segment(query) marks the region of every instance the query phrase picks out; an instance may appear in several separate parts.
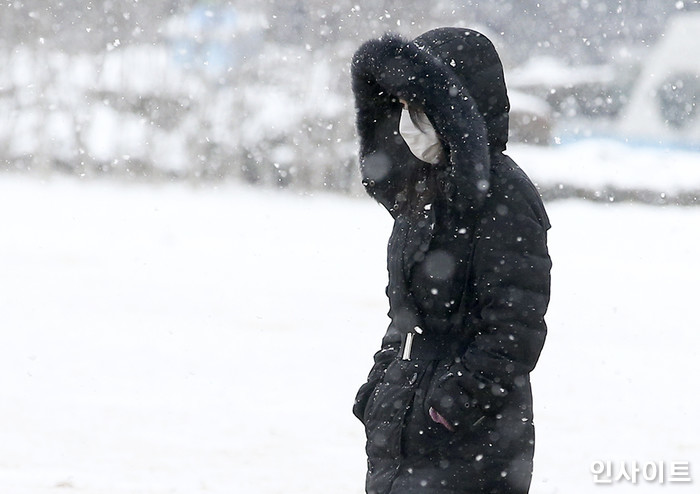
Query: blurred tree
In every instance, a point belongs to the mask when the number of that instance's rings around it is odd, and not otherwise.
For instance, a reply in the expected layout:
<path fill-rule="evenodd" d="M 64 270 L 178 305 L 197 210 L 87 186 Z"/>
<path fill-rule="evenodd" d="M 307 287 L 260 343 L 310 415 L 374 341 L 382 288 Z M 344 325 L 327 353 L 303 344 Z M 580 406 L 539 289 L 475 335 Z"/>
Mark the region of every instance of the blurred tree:
<path fill-rule="evenodd" d="M 0 17 L 3 29 L 0 35 L 0 43 L 5 46 L 20 45 L 36 46 L 41 45 L 68 53 L 103 51 L 118 40 L 118 45 L 136 42 L 152 43 L 156 41 L 161 24 L 169 16 L 195 2 L 191 0 L 162 0 L 158 2 L 103 0 L 60 0 L 56 2 L 47 2 L 43 0 L 18 0 L 0 5 Z"/>
<path fill-rule="evenodd" d="M 639 58 L 661 33 L 667 19 L 678 12 L 698 9 L 698 1 L 618 0 L 430 0 L 375 0 L 371 2 L 314 0 L 70 0 L 10 0 L 0 3 L 0 63 L 9 68 L 0 73 L 0 104 L 8 123 L 0 126 L 0 161 L 19 133 L 30 136 L 21 151 L 9 158 L 46 170 L 58 161 L 53 142 L 59 140 L 47 121 L 72 126 L 65 132 L 76 134 L 59 160 L 67 163 L 64 168 L 110 170 L 126 163 L 132 170 L 139 159 L 143 170 L 154 170 L 178 153 L 182 168 L 176 172 L 195 177 L 241 175 L 252 181 L 287 184 L 297 181 L 307 186 L 348 188 L 356 185 L 349 66 L 354 49 L 363 41 L 391 30 L 410 38 L 434 27 L 449 25 L 481 29 L 494 40 L 507 66 L 519 65 L 535 55 L 547 55 L 572 64 L 604 63 Z M 119 147 L 106 141 L 104 157 L 90 157 L 87 127 L 90 123 L 104 130 L 98 136 L 130 144 L 126 151 L 109 151 Z M 197 17 L 220 21 L 233 11 L 235 19 L 245 19 L 244 12 L 257 23 L 255 36 L 246 37 L 227 22 L 206 22 L 193 30 L 189 20 Z M 207 56 L 176 60 L 187 56 L 170 37 L 176 23 L 188 43 Z M 237 57 L 217 57 L 225 62 L 214 68 L 217 53 L 206 34 L 220 42 L 225 54 Z M 122 132 L 107 132 L 96 116 L 104 117 Z M 170 152 L 166 158 L 153 143 L 159 139 Z M 210 25 L 225 26 L 213 35 Z M 173 152 L 176 143 L 186 150 Z"/>
<path fill-rule="evenodd" d="M 60 0 L 52 3 L 41 0 L 16 0 L 0 4 L 0 46 L 28 45 L 35 46 L 40 44 L 69 53 L 102 51 L 114 45 L 157 42 L 160 29 L 167 17 L 185 11 L 195 5 L 230 5 L 237 9 L 264 12 L 270 24 L 269 40 L 281 43 L 316 46 L 346 40 L 357 41 L 378 35 L 389 30 L 415 35 L 426 29 L 440 25 L 476 25 L 485 27 L 497 34 L 516 64 L 534 54 L 546 54 L 581 63 L 608 61 L 619 46 L 644 46 L 653 42 L 669 16 L 679 11 L 698 10 L 698 1 L 660 2 L 656 0 L 561 0 L 557 2 L 543 2 L 539 0 L 434 0 L 427 5 L 421 0 L 376 0 L 372 2 L 330 2 L 326 0 L 270 0 L 263 2 L 248 0 L 162 0 L 157 2 L 105 0 Z"/>

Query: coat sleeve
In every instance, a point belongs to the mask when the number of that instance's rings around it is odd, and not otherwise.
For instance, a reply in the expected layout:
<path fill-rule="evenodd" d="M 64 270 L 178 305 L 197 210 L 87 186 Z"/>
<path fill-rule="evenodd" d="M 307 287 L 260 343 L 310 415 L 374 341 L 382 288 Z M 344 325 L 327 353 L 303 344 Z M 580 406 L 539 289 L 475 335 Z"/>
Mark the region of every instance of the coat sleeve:
<path fill-rule="evenodd" d="M 549 301 L 551 263 L 547 246 L 547 233 L 549 222 L 536 189 L 526 177 L 497 183 L 488 197 L 479 223 L 476 227 L 471 287 L 476 300 L 472 312 L 471 324 L 475 325 L 476 335 L 462 355 L 439 378 L 427 401 L 456 427 L 472 422 L 482 416 L 495 414 L 503 407 L 509 393 L 529 382 L 527 375 L 535 367 L 545 340 L 547 330 L 544 317 Z"/>
<path fill-rule="evenodd" d="M 534 369 L 544 343 L 547 330 L 544 318 L 549 303 L 551 262 L 547 246 L 548 220 L 537 191 L 529 180 L 521 179 L 508 185 L 489 198 L 490 204 L 478 227 L 474 255 L 474 276 L 473 285 L 477 301 L 474 321 L 477 326 L 477 335 L 464 354 L 461 363 L 465 370 L 461 385 L 470 396 L 483 408 L 498 408 L 499 402 L 514 387 L 526 382 L 524 377 Z"/>

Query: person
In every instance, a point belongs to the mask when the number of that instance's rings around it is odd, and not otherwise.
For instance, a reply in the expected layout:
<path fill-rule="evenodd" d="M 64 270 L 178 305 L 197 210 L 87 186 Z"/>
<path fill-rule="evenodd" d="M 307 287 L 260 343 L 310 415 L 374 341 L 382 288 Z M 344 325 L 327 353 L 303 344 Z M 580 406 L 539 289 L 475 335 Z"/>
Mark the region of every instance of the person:
<path fill-rule="evenodd" d="M 534 433 L 530 377 L 546 338 L 545 315 L 549 300 L 551 263 L 547 246 L 549 221 L 539 194 L 525 173 L 506 154 L 509 106 L 502 65 L 493 45 L 484 35 L 470 29 L 442 28 L 427 32 L 410 42 L 391 34 L 364 43 L 353 56 L 351 72 L 360 147 L 360 166 L 365 190 L 388 210 L 394 222 L 387 249 L 389 314 L 390 322 L 367 381 L 358 392 L 352 411 L 366 426 L 368 466 L 365 491 L 370 494 L 526 493 L 530 488 L 534 446 Z"/>

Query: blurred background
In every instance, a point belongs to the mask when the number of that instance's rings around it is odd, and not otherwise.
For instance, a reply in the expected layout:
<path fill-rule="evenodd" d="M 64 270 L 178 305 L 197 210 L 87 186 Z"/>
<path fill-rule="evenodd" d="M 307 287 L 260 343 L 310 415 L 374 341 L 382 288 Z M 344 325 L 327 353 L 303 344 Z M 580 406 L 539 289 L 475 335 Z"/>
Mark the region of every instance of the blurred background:
<path fill-rule="evenodd" d="M 331 2 L 327 0 L 165 0 L 160 2 L 97 0 L 14 0 L 0 4 L 0 164 L 1 170 L 154 180 L 218 181 L 231 178 L 249 183 L 359 192 L 352 97 L 349 86 L 349 60 L 360 42 L 390 30 L 411 38 L 433 27 L 448 25 L 479 28 L 494 41 L 504 61 L 512 105 L 511 142 L 545 147 L 599 136 L 642 146 L 700 148 L 700 119 L 695 108 L 700 86 L 699 46 L 700 8 L 697 1 L 617 0 L 565 0 L 558 2 L 496 0 L 485 2 L 457 0 L 379 0 L 371 2 Z M 546 196 L 565 195 L 578 187 L 558 178 L 540 183 Z"/>
<path fill-rule="evenodd" d="M 700 207 L 681 207 L 700 204 L 700 35 L 700 9 L 696 0 L 488 0 L 374 0 L 370 1 L 290 0 L 1 0 L 0 5 L 0 425 L 0 493 L 33 494 L 74 491 L 86 494 L 362 493 L 366 464 L 363 429 L 350 411 L 357 388 L 364 382 L 386 326 L 386 242 L 392 227 L 392 217 L 361 190 L 349 69 L 352 54 L 362 41 L 391 30 L 410 38 L 438 25 L 473 27 L 489 35 L 503 59 L 512 107 L 509 153 L 540 188 L 552 223 L 548 244 L 554 263 L 548 339 L 533 376 L 537 435 L 532 494 L 586 493 L 597 489 L 590 471 L 595 461 L 613 465 L 604 477 L 618 493 L 698 492 L 700 396 L 692 376 L 700 376 L 697 288 L 700 277 Z M 620 470 L 653 464 L 654 476 L 626 481 Z M 690 463 L 689 476 L 668 477 L 673 461 Z"/>

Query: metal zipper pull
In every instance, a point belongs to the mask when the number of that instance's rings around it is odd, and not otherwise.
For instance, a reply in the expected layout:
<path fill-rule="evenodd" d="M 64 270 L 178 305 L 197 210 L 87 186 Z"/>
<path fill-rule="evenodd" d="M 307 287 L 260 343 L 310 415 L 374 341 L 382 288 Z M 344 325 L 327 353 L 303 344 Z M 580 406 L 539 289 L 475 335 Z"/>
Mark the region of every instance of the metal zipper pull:
<path fill-rule="evenodd" d="M 402 357 L 403 360 L 410 360 L 412 344 L 413 344 L 414 333 L 410 332 L 406 334 L 406 338 L 403 350 Z"/>

